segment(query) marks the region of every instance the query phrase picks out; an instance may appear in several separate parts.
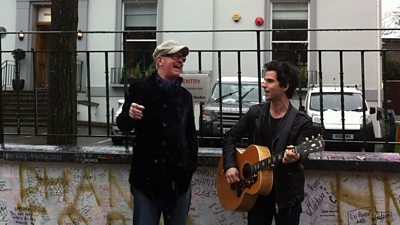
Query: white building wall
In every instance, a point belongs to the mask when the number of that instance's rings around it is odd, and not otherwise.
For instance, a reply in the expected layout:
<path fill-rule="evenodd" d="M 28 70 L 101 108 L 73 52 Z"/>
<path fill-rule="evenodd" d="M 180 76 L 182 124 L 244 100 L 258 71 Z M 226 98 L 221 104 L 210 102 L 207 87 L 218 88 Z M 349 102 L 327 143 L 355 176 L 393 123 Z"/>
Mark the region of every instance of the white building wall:
<path fill-rule="evenodd" d="M 120 29 L 116 29 L 116 1 L 100 0 L 94 1 L 89 1 L 88 24 L 88 31 L 115 31 Z M 111 51 L 115 50 L 115 34 L 111 33 L 95 33 L 91 34 L 88 34 L 88 44 L 87 50 L 89 51 L 106 50 Z M 91 74 L 95 79 L 90 80 L 93 87 L 99 86 L 104 87 L 105 81 L 105 57 L 104 53 L 92 53 L 90 58 L 91 62 Z M 108 56 L 108 68 L 114 67 L 114 53 L 110 53 Z"/>
<path fill-rule="evenodd" d="M 234 30 L 232 31 L 249 30 L 266 29 L 269 23 L 265 17 L 266 4 L 270 1 L 258 0 L 253 0 L 245 1 L 235 0 L 228 3 L 223 1 L 215 1 L 215 16 L 216 20 L 215 27 L 216 30 Z M 258 69 L 257 64 L 257 53 L 253 51 L 257 49 L 257 37 L 256 32 L 253 31 L 249 32 L 220 32 L 214 34 L 215 49 L 227 50 L 254 50 L 249 52 L 243 52 L 241 55 L 241 72 L 242 76 L 247 76 L 256 77 Z M 237 76 L 238 66 L 238 56 L 237 52 L 229 52 L 225 53 L 222 53 L 222 61 L 221 66 L 222 72 L 222 76 Z M 239 12 L 241 15 L 241 19 L 238 23 L 233 21 L 232 17 L 235 12 Z M 261 26 L 257 26 L 254 20 L 258 17 L 262 17 L 266 22 Z M 260 40 L 262 50 L 264 47 L 264 40 L 265 33 L 263 32 Z M 217 71 L 217 57 L 214 61 L 214 67 Z M 264 63 L 263 58 L 260 62 Z"/>
<path fill-rule="evenodd" d="M 348 29 L 363 28 L 380 28 L 380 17 L 379 6 L 380 0 L 354 0 L 350 1 L 344 0 L 333 1 L 327 0 L 316 1 L 316 28 L 323 29 L 344 28 Z M 326 31 L 316 33 L 316 49 L 329 50 L 377 50 L 381 48 L 381 36 L 379 31 Z M 360 52 L 343 52 L 343 58 L 344 84 L 361 84 L 361 56 Z M 379 89 L 381 73 L 380 70 L 380 56 L 379 52 L 365 52 L 365 65 L 366 89 L 375 90 Z M 324 83 L 332 84 L 334 83 L 339 84 L 339 75 L 340 63 L 339 65 L 339 52 L 323 53 L 322 62 L 323 74 Z"/>
<path fill-rule="evenodd" d="M 191 31 L 214 30 L 214 10 L 213 1 L 209 0 L 203 1 L 171 0 L 161 0 L 158 4 L 162 2 L 158 10 L 158 19 L 157 30 L 172 31 Z M 196 32 L 192 33 L 186 32 L 179 32 L 177 33 L 158 33 L 157 38 L 159 43 L 169 39 L 174 39 L 188 46 L 192 50 L 210 50 L 214 48 L 213 35 L 211 32 Z M 198 56 L 196 53 L 192 52 L 185 65 L 185 71 L 198 71 Z M 212 55 L 209 53 L 202 53 L 202 71 L 212 71 Z"/>
<path fill-rule="evenodd" d="M 158 30 L 196 30 L 201 31 L 220 30 L 221 32 L 169 33 L 163 33 L 159 35 L 159 42 L 169 39 L 175 39 L 189 46 L 190 49 L 196 50 L 256 50 L 257 44 L 256 32 L 234 32 L 240 30 L 249 30 L 265 28 L 265 25 L 261 27 L 256 26 L 254 21 L 257 16 L 264 17 L 266 1 L 259 0 L 239 1 L 241 0 L 225 1 L 198 1 L 176 0 L 164 1 L 158 15 L 162 24 L 158 24 Z M 221 71 L 223 76 L 236 76 L 238 69 L 236 52 L 224 52 L 222 55 Z M 241 55 L 242 76 L 257 76 L 257 64 L 256 52 L 246 52 Z M 218 60 L 217 53 L 202 53 L 202 70 L 207 71 L 212 71 L 214 80 L 218 75 Z M 192 53 L 185 66 L 186 71 L 198 70 L 198 59 L 197 55 Z M 237 23 L 232 20 L 232 17 L 235 12 L 240 12 L 242 19 Z M 233 32 L 222 32 L 223 30 L 233 30 Z M 177 5 L 181 10 L 177 11 Z"/>
<path fill-rule="evenodd" d="M 14 0 L 6 0 L 8 4 L 1 3 L 0 12 L 0 26 L 4 27 L 9 32 L 16 31 L 16 1 Z M 6 35 L 6 37 L 1 39 L 2 49 L 4 51 L 11 51 L 13 50 L 15 45 L 16 37 L 15 35 Z M 11 60 L 13 59 L 11 55 L 9 54 L 4 54 L 3 53 L 2 58 L 3 61 L 7 60 Z"/>

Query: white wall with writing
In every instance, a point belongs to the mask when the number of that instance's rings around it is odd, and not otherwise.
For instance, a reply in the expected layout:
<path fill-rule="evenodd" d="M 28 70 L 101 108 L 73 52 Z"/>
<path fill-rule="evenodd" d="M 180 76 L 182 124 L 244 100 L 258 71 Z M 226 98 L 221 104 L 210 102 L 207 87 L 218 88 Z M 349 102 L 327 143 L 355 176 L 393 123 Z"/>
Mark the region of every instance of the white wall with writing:
<path fill-rule="evenodd" d="M 128 181 L 130 165 L 64 163 L 3 161 L 0 165 L 0 225 L 29 224 L 39 225 L 70 224 L 132 224 L 133 210 L 133 198 L 130 192 L 130 186 Z M 303 211 L 301 215 L 300 224 L 305 225 L 337 225 L 377 225 L 400 224 L 400 177 L 398 173 L 346 172 L 306 171 L 305 200 L 302 205 Z M 228 211 L 223 209 L 218 201 L 216 189 L 215 167 L 199 167 L 192 180 L 192 200 L 187 225 L 246 225 L 246 213 Z"/>

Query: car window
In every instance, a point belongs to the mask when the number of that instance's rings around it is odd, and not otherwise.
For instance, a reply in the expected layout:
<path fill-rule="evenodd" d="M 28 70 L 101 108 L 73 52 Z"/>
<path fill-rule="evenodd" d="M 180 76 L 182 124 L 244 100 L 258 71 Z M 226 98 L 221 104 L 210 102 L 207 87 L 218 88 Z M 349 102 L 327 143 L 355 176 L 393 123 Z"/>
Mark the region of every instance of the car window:
<path fill-rule="evenodd" d="M 241 92 L 243 100 L 241 101 L 246 102 L 258 102 L 259 95 L 259 91 L 258 84 L 242 84 L 242 88 Z M 222 87 L 222 96 L 221 94 L 222 99 L 228 98 L 237 101 L 239 101 L 239 89 L 238 84 L 228 84 L 226 83 L 221 85 Z M 220 97 L 219 90 L 219 84 L 215 85 L 215 86 L 213 90 L 212 98 L 214 101 L 218 101 Z"/>
<path fill-rule="evenodd" d="M 347 111 L 362 111 L 362 98 L 361 94 L 357 93 L 344 93 L 344 110 Z M 332 110 L 337 110 L 335 111 L 341 110 L 341 94 L 339 93 L 323 93 L 323 110 L 331 109 Z M 311 93 L 310 105 L 310 109 L 313 110 L 319 111 L 320 109 L 320 94 L 318 93 L 313 93 L 312 95 Z"/>

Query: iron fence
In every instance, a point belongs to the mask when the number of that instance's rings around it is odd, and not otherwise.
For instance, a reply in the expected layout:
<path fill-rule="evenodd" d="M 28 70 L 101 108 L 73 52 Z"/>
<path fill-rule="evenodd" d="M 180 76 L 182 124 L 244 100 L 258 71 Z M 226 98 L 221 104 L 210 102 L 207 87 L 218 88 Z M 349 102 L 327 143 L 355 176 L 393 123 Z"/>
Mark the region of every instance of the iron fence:
<path fill-rule="evenodd" d="M 206 32 L 247 32 L 254 33 L 255 49 L 222 49 L 218 50 L 200 49 L 191 49 L 191 56 L 198 60 L 193 61 L 197 73 L 202 73 L 204 67 L 215 68 L 213 75 L 216 80 L 220 80 L 224 75 L 222 61 L 226 58 L 235 58 L 236 70 L 234 76 L 242 77 L 243 67 L 241 60 L 249 54 L 254 54 L 256 61 L 254 65 L 259 87 L 261 87 L 262 77 L 262 58 L 270 57 L 278 52 L 299 52 L 304 51 L 305 55 L 313 55 L 316 60 L 314 69 L 304 69 L 304 65 L 297 63 L 296 65 L 305 77 L 299 87 L 298 92 L 299 108 L 303 103 L 303 96 L 308 87 L 313 84 L 323 86 L 325 77 L 324 64 L 337 64 L 339 77 L 337 84 L 342 89 L 345 85 L 344 67 L 348 65 L 344 56 L 347 54 L 357 58 L 360 62 L 359 73 L 361 82 L 359 88 L 362 92 L 363 100 L 367 100 L 366 91 L 366 74 L 365 67 L 366 57 L 377 53 L 381 56 L 382 70 L 382 95 L 378 101 L 382 101 L 382 106 L 380 110 L 381 120 L 383 120 L 387 131 L 391 129 L 389 125 L 392 119 L 391 115 L 392 111 L 388 105 L 387 90 L 387 77 L 385 59 L 388 53 L 395 51 L 400 51 L 399 49 L 390 50 L 381 48 L 377 49 L 283 49 L 278 50 L 267 48 L 262 50 L 261 37 L 262 33 L 280 32 L 280 28 L 275 30 L 215 31 L 179 31 L 183 33 Z M 76 134 L 76 136 L 98 136 L 113 137 L 117 134 L 112 132 L 116 108 L 111 108 L 111 100 L 117 98 L 123 98 L 127 90 L 128 80 L 124 79 L 124 67 L 113 64 L 110 58 L 116 54 L 127 54 L 127 50 L 93 50 L 89 51 L 79 50 L 75 52 L 78 56 L 77 67 L 77 90 L 82 95 L 80 100 L 89 103 L 84 106 L 87 110 L 87 117 L 83 124 L 88 129 L 86 134 Z M 10 50 L 4 51 L 0 49 L 1 73 L 2 89 L 0 95 L 1 110 L 0 115 L 0 127 L 5 127 L 3 111 L 3 93 L 9 91 L 10 80 L 15 76 L 15 63 L 9 60 L 2 61 L 3 55 L 11 54 Z M 99 119 L 92 116 L 93 96 L 99 97 L 99 93 L 91 93 L 100 87 L 103 92 L 100 97 L 104 99 L 102 108 L 104 117 L 99 120 L 106 130 L 106 134 L 92 134 L 92 128 Z M 218 136 L 214 137 L 203 136 L 201 123 L 203 112 L 203 103 L 199 103 L 199 135 L 200 143 L 205 143 L 212 139 L 215 143 L 222 144 L 224 134 L 222 128 Z M 35 58 L 40 51 L 31 50 L 24 50 L 28 55 L 25 65 L 32 76 L 37 77 L 35 69 Z M 296 29 L 311 32 L 381 31 L 381 29 Z M 34 118 L 39 117 L 38 106 L 37 84 L 33 82 L 34 101 Z M 384 138 L 377 140 L 361 140 L 362 143 L 395 144 L 396 140 Z M 93 71 L 93 65 L 103 67 L 103 76 L 94 76 L 91 71 Z M 4 135 L 22 135 L 21 130 L 15 132 L 1 132 L 0 142 L 4 144 Z M 329 54 L 338 56 L 336 62 L 325 62 L 323 57 Z M 50 134 L 40 133 L 37 122 L 32 125 L 35 127 L 34 132 L 29 134 L 40 136 L 46 136 Z M 107 33 L 116 34 L 122 32 L 82 32 L 85 33 L 96 33 L 100 34 Z M 207 57 L 212 57 L 216 60 L 210 62 L 217 66 L 210 66 Z M 218 126 L 223 127 L 224 122 L 221 115 Z M 243 115 L 241 101 L 240 104 L 239 117 Z M 159 31 L 129 31 L 133 32 L 163 32 Z M 25 32 L 31 35 L 44 32 Z M 259 102 L 262 102 L 262 95 L 260 91 Z M 219 103 L 222 110 L 222 98 Z M 41 51 L 40 52 L 52 53 L 50 51 Z M 51 31 L 45 33 L 60 33 Z M 168 33 L 177 31 L 162 31 Z M 9 34 L 17 34 L 15 31 Z M 321 115 L 325 113 L 321 109 Z M 362 125 L 366 125 L 365 119 Z M 129 135 L 123 135 L 126 139 Z M 344 130 L 343 128 L 342 133 L 344 138 Z M 95 58 L 97 63 L 93 64 Z M 241 85 L 239 80 L 239 90 Z M 348 141 L 343 138 L 343 142 Z M 95 80 L 96 84 L 92 85 Z M 320 129 L 324 129 L 322 125 Z"/>

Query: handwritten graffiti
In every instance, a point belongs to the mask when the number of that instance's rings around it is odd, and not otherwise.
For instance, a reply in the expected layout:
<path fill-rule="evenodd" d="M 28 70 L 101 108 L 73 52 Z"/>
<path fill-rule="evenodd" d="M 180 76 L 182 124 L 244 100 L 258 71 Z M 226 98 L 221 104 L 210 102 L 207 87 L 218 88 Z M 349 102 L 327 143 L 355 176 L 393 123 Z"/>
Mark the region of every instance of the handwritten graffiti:
<path fill-rule="evenodd" d="M 303 204 L 303 213 L 301 217 L 301 224 L 325 224 L 329 225 L 333 224 L 346 225 L 365 225 L 396 224 L 400 221 L 399 192 L 400 185 L 397 181 L 398 179 L 395 174 L 378 174 L 362 173 L 358 174 L 343 172 L 330 173 L 324 172 L 320 173 L 317 172 L 308 174 L 305 189 L 306 192 Z"/>
<path fill-rule="evenodd" d="M 0 225 L 17 224 L 39 224 L 43 225 L 64 224 L 132 224 L 133 208 L 133 198 L 130 192 L 128 179 L 129 171 L 129 166 L 124 165 L 120 166 L 102 165 L 68 164 L 66 163 L 61 165 L 40 163 L 15 163 L 8 172 L 7 178 L 0 177 Z"/>

